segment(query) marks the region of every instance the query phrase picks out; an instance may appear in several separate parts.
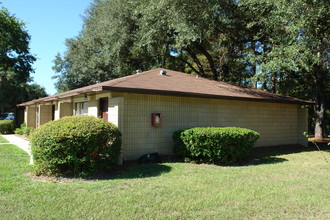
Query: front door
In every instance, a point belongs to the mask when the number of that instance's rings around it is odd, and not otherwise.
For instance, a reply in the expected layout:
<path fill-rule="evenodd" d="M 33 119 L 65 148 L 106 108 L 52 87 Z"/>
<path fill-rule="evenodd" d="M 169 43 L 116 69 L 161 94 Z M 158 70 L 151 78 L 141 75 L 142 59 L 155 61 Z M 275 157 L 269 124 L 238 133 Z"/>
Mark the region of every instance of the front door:
<path fill-rule="evenodd" d="M 100 116 L 104 121 L 108 121 L 108 98 L 101 98 L 100 101 Z"/>

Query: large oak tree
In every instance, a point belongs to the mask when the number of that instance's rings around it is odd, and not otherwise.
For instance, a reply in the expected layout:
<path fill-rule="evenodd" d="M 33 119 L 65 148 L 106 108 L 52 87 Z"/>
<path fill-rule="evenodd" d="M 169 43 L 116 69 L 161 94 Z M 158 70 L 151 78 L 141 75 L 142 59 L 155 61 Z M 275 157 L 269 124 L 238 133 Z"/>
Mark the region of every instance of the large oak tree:
<path fill-rule="evenodd" d="M 325 113 L 330 90 L 329 75 L 329 1 L 323 0 L 246 0 L 242 1 L 232 0 L 181 0 L 177 1 L 149 0 L 95 0 L 86 13 L 84 26 L 80 34 L 76 38 L 67 40 L 67 50 L 65 54 L 58 55 L 55 60 L 55 66 L 58 90 L 62 91 L 134 73 L 138 69 L 147 70 L 157 66 L 191 73 L 217 80 L 221 80 L 245 86 L 252 86 L 270 91 L 312 100 L 316 102 L 314 111 L 316 120 L 315 131 L 317 137 L 322 137 L 326 135 Z"/>

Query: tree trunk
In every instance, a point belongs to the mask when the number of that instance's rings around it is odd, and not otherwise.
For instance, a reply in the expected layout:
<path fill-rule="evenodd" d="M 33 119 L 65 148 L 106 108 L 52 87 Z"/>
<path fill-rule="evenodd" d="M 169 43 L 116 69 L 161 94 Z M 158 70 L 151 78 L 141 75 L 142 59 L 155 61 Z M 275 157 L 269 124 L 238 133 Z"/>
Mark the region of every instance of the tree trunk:
<path fill-rule="evenodd" d="M 226 81 L 226 78 L 228 81 L 229 71 L 229 65 L 226 63 L 222 65 L 222 71 L 221 71 L 222 73 L 220 75 L 220 81 Z"/>
<path fill-rule="evenodd" d="M 326 98 L 325 94 L 326 84 L 325 86 L 326 81 L 326 77 L 327 72 L 323 72 L 321 67 L 317 66 L 314 71 L 314 73 L 316 81 L 316 95 L 314 108 L 314 112 L 316 117 L 315 128 L 315 138 L 319 138 L 321 139 L 327 137 L 326 124 Z"/>
<path fill-rule="evenodd" d="M 191 57 L 193 59 L 197 66 L 199 71 L 198 71 L 194 68 L 193 68 L 189 65 L 187 61 L 185 61 L 193 70 L 194 71 L 198 74 L 203 77 L 205 77 L 205 72 L 203 66 L 195 53 L 188 47 L 187 46 L 186 50 Z"/>
<path fill-rule="evenodd" d="M 326 111 L 325 104 L 325 100 L 323 97 L 319 97 L 316 99 L 316 103 L 314 107 L 314 111 L 316 116 L 315 129 L 315 138 L 317 138 L 321 139 L 327 137 L 326 127 L 325 114 L 325 109 Z"/>
<path fill-rule="evenodd" d="M 314 70 L 314 73 L 316 81 L 316 103 L 314 107 L 314 111 L 316 116 L 315 129 L 315 138 L 322 138 L 320 139 L 327 137 L 326 124 L 326 102 L 325 91 L 326 87 L 325 82 L 327 81 L 325 76 L 329 73 L 327 71 L 323 71 L 322 64 L 319 62 Z M 320 42 L 317 48 L 317 57 L 320 58 L 321 54 L 321 47 Z"/>
<path fill-rule="evenodd" d="M 276 94 L 276 91 L 277 77 L 275 72 L 272 76 L 272 80 L 271 78 L 272 82 L 271 85 L 272 89 L 272 93 Z"/>
<path fill-rule="evenodd" d="M 252 68 L 253 73 L 255 73 L 252 75 L 256 77 L 257 73 L 256 68 L 256 62 L 254 62 Z M 258 79 L 257 77 L 254 83 L 254 88 L 257 89 L 258 87 Z"/>

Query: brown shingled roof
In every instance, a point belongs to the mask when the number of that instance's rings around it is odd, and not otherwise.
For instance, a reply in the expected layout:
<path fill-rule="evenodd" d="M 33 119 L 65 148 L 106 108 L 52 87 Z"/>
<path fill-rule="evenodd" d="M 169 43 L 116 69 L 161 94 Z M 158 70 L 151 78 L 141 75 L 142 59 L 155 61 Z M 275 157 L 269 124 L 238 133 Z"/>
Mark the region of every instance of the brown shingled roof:
<path fill-rule="evenodd" d="M 152 94 L 169 95 L 195 97 L 229 99 L 248 100 L 255 101 L 274 102 L 300 104 L 313 104 L 313 102 L 303 100 L 291 97 L 279 95 L 264 91 L 248 88 L 244 88 L 226 83 L 207 79 L 180 72 L 159 68 L 140 73 L 84 87 L 47 97 L 19 104 L 18 106 L 23 106 L 45 102 L 53 101 L 59 99 L 75 96 L 80 94 L 104 91 L 123 92 L 135 93 Z M 159 71 L 164 70 L 166 71 L 166 75 L 161 75 Z"/>

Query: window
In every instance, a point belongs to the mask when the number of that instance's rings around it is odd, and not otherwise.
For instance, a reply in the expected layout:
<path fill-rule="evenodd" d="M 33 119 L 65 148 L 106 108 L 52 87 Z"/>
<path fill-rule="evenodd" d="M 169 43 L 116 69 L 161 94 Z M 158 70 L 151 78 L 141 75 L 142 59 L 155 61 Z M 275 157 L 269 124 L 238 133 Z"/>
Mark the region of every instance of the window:
<path fill-rule="evenodd" d="M 77 102 L 79 103 L 75 103 L 75 114 L 76 116 L 83 115 L 87 115 L 88 113 L 88 107 L 87 102 Z"/>

